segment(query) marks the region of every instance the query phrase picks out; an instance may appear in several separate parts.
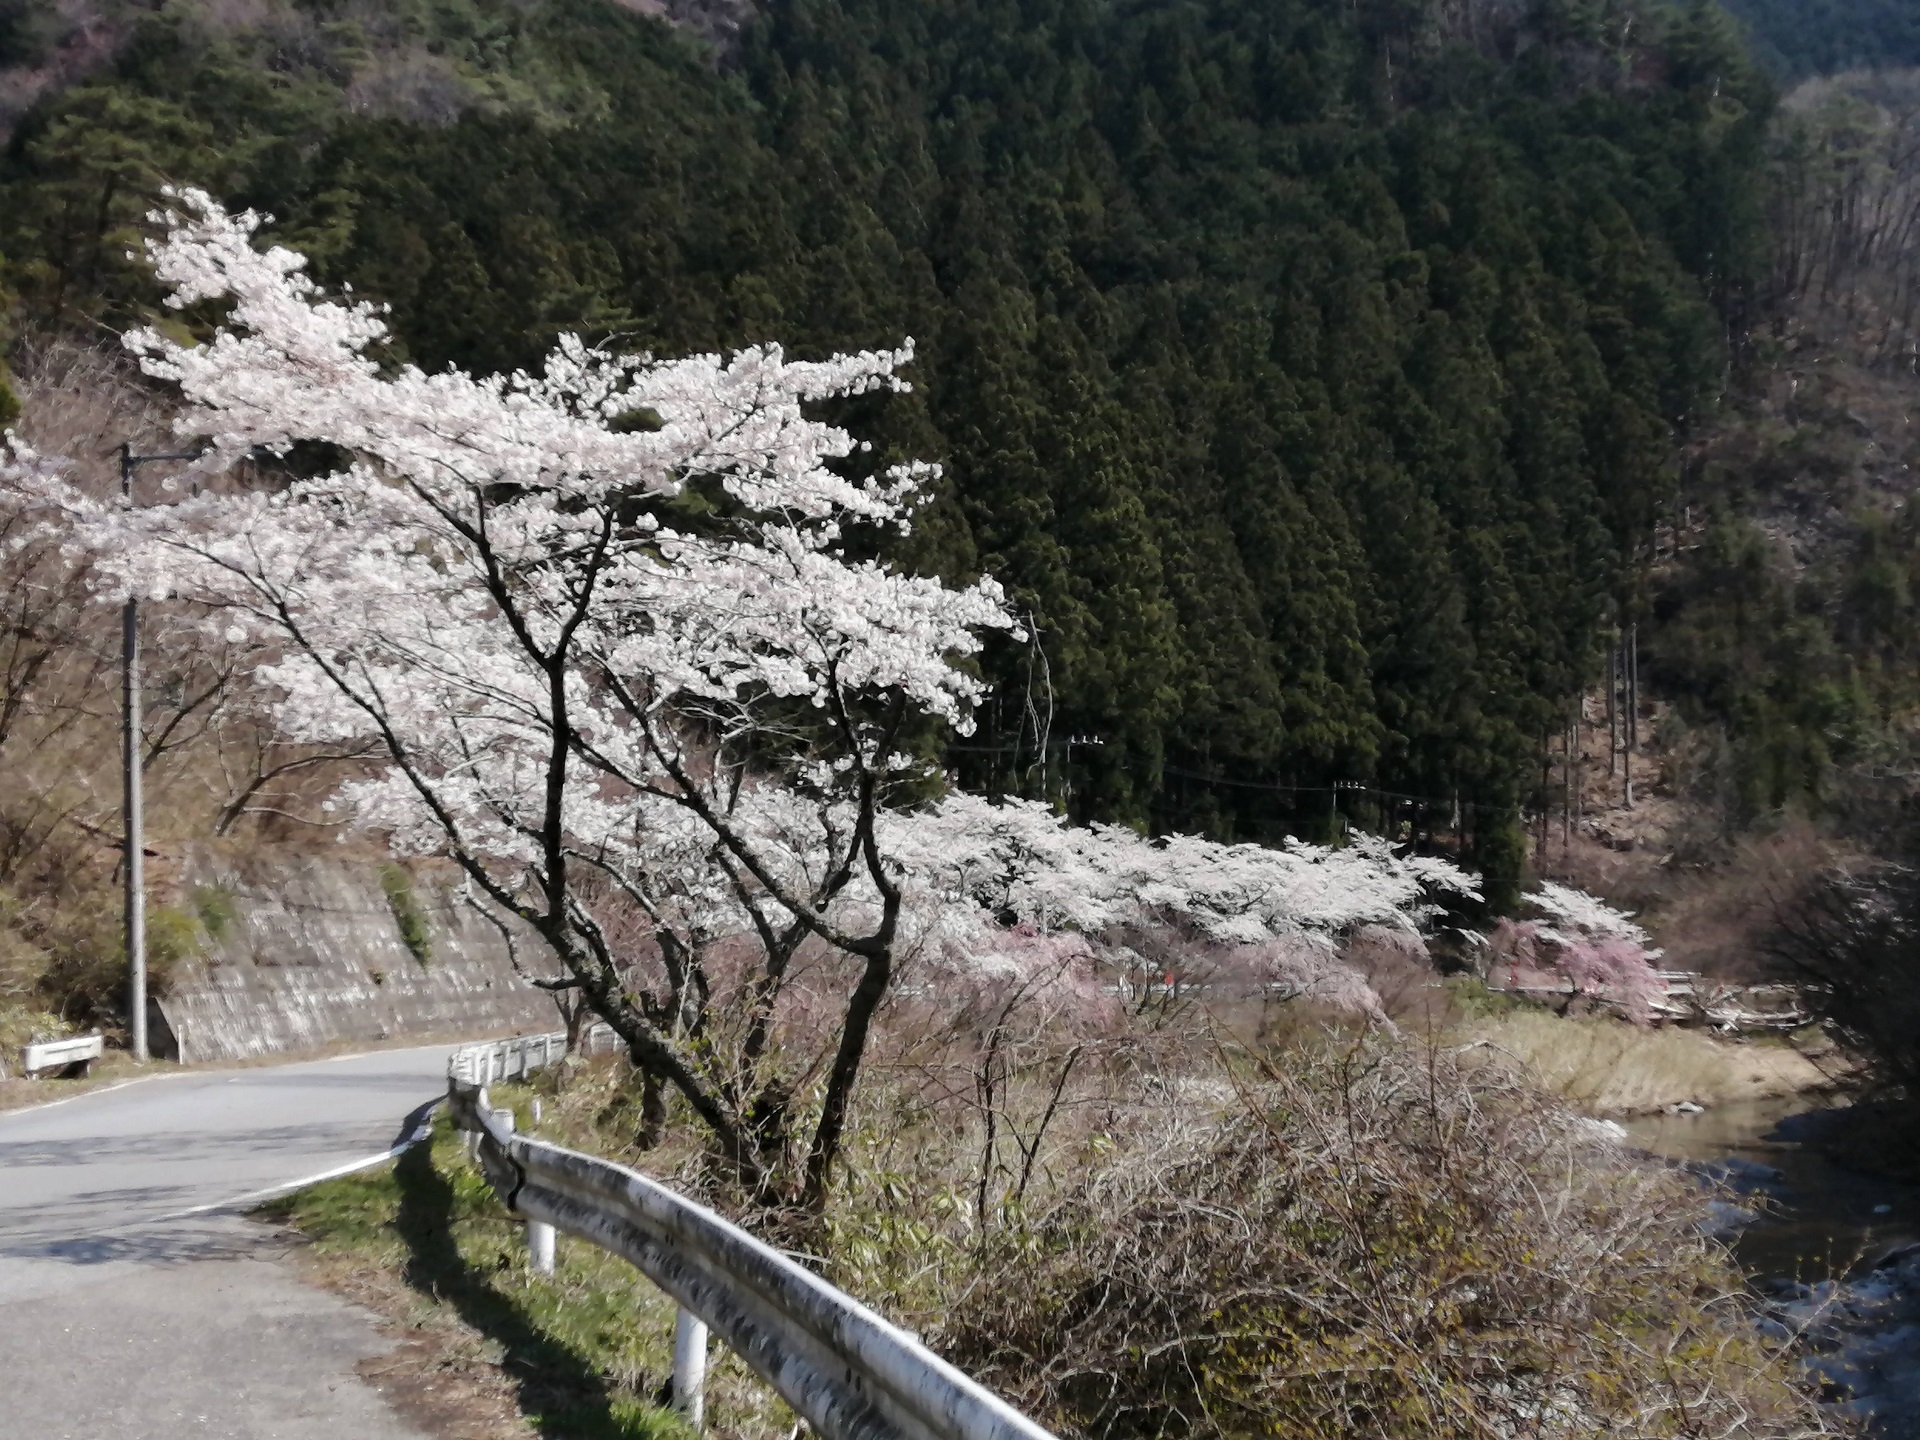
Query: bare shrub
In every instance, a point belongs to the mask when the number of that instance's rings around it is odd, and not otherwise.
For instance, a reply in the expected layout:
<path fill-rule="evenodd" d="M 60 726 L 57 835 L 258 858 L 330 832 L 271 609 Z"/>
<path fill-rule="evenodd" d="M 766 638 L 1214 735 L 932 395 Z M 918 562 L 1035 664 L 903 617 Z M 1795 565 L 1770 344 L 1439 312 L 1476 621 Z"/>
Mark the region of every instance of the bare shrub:
<path fill-rule="evenodd" d="M 1383 1013 L 1397 1024 L 1411 1024 L 1426 1029 L 1443 1022 L 1449 1012 L 1449 993 L 1437 984 L 1437 972 L 1424 940 L 1418 934 L 1376 925 L 1360 926 L 1347 940 L 1340 952 L 1341 961 L 1361 977 L 1378 999 Z"/>
<path fill-rule="evenodd" d="M 1866 1059 L 1871 1079 L 1906 1095 L 1920 1094 L 1920 873 L 1905 864 L 1881 863 L 1870 866 L 1832 868 L 1816 878 L 1795 900 L 1779 907 L 1766 945 L 1771 957 L 1801 980 L 1805 1002 L 1819 1015 L 1837 1040 Z"/>
<path fill-rule="evenodd" d="M 1843 862 L 1846 850 L 1804 819 L 1790 819 L 1769 833 L 1743 839 L 1725 864 L 1686 877 L 1662 907 L 1657 920 L 1669 967 L 1731 981 L 1754 981 L 1779 978 L 1782 969 L 1768 948 L 1777 906 L 1792 904 L 1811 878 Z"/>
<path fill-rule="evenodd" d="M 1576 830 L 1564 845 L 1557 838 L 1542 861 L 1542 873 L 1630 911 L 1641 911 L 1658 903 L 1671 890 L 1672 874 L 1662 865 L 1664 845 L 1641 844 L 1622 835 L 1615 843 L 1630 845 L 1623 850 L 1583 830 Z M 1602 824 L 1619 825 L 1625 817 L 1624 813 L 1607 813 Z"/>
<path fill-rule="evenodd" d="M 1261 1066 L 1211 1112 L 1194 1104 L 1193 1086 L 1114 1121 L 1075 1176 L 1019 1225 L 987 1235 L 968 1259 L 973 1282 L 936 1322 L 944 1350 L 1067 1436 L 1457 1437 L 1602 1435 L 1787 1437 L 1832 1434 L 1746 1320 L 1737 1271 L 1693 1226 L 1704 1199 L 1687 1181 L 1595 1145 L 1575 1117 L 1500 1067 L 1473 1068 L 1389 1043 L 1371 1042 Z"/>
<path fill-rule="evenodd" d="M 110 494 L 118 489 L 117 450 L 124 441 L 145 452 L 171 447 L 167 410 L 149 384 L 133 370 L 116 346 L 82 344 L 66 338 L 31 336 L 22 338 L 10 358 L 23 408 L 16 430 L 34 450 L 67 458 L 70 476 L 96 495 Z"/>

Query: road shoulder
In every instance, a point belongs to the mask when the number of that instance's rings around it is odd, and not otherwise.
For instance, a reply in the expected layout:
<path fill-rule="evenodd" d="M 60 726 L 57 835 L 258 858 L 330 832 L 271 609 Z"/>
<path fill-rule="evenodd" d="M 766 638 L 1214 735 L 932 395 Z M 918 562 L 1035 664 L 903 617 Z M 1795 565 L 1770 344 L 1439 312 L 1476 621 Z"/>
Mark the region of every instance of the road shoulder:
<path fill-rule="evenodd" d="M 21 1435 L 112 1435 L 118 1440 L 168 1440 L 183 1435 L 223 1440 L 425 1440 L 363 1375 L 397 1349 L 372 1314 L 304 1281 L 288 1254 L 297 1247 L 283 1231 L 225 1215 L 197 1222 L 198 1254 L 174 1264 L 113 1262 L 71 1270 L 64 1284 L 0 1308 L 0 1353 L 7 1355 L 7 1430 Z"/>

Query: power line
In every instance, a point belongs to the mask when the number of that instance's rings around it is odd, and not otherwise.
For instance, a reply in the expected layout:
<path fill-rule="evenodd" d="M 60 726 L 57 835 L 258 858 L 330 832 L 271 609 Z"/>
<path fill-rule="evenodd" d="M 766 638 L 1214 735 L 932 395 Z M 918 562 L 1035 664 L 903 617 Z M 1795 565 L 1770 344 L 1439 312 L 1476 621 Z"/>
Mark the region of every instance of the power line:
<path fill-rule="evenodd" d="M 1096 736 L 1071 736 L 1057 739 L 1049 739 L 1042 745 L 1021 742 L 1005 745 L 977 745 L 949 744 L 943 748 L 948 751 L 975 754 L 1010 754 L 1037 753 L 1040 749 L 1061 750 L 1077 747 L 1103 747 L 1106 743 L 1103 738 Z"/>
<path fill-rule="evenodd" d="M 1219 777 L 1170 765 L 1161 767 L 1161 776 L 1175 776 L 1211 785 L 1278 794 L 1305 795 L 1332 794 L 1346 791 L 1371 797 L 1438 808 L 1501 815 L 1512 814 L 1512 807 L 1452 798 L 1415 795 L 1382 789 L 1363 781 L 1341 780 L 1317 784 L 1290 784 Z M 1070 736 L 1046 741 L 1044 746 L 1022 743 L 999 745 L 950 744 L 944 747 L 947 752 L 977 755 L 1037 754 L 1040 750 L 1061 751 L 1079 747 L 1105 747 L 1104 739 L 1097 736 Z"/>
<path fill-rule="evenodd" d="M 1173 766 L 1162 766 L 1162 773 L 1200 781 L 1208 784 L 1276 793 L 1323 794 L 1349 791 L 1386 799 L 1450 809 L 1457 804 L 1460 809 L 1497 814 L 1509 814 L 1509 808 L 1480 802 L 1409 794 L 1381 789 L 1362 781 L 1338 781 L 1313 785 L 1295 785 L 1217 777 Z"/>

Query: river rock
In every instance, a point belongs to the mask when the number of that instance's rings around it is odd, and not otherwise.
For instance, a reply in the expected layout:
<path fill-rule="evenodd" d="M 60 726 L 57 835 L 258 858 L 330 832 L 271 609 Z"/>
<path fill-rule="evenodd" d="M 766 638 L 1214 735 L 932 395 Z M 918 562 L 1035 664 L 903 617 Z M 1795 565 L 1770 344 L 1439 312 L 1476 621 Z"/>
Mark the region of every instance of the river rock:
<path fill-rule="evenodd" d="M 1708 1202 L 1707 1213 L 1701 1224 L 1701 1232 L 1713 1238 L 1730 1238 L 1759 1218 L 1757 1212 L 1717 1199 Z"/>
<path fill-rule="evenodd" d="M 1589 1140 L 1606 1145 L 1623 1145 L 1630 1137 L 1630 1132 L 1621 1124 L 1612 1120 L 1589 1117 L 1576 1117 L 1574 1124 L 1576 1131 Z"/>
<path fill-rule="evenodd" d="M 1872 1273 L 1848 1282 L 1829 1280 L 1810 1286 L 1779 1278 L 1759 1287 L 1769 1296 L 1757 1326 L 1770 1339 L 1795 1341 L 1804 1348 L 1806 1372 L 1837 1414 L 1870 1427 L 1870 1433 L 1884 1440 L 1920 1440 L 1920 1282 L 1920 1245 L 1891 1252 Z"/>
<path fill-rule="evenodd" d="M 1882 1254 L 1870 1267 L 1873 1272 L 1892 1270 L 1899 1270 L 1909 1262 L 1920 1256 L 1920 1242 L 1896 1247 Z"/>

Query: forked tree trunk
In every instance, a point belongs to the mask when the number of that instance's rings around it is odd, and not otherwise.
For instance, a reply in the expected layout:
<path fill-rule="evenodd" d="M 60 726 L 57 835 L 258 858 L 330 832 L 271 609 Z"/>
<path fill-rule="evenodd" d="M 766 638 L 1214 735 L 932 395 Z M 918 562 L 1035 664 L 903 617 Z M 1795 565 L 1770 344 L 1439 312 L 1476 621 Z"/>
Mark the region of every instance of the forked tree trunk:
<path fill-rule="evenodd" d="M 651 1069 L 642 1069 L 641 1123 L 635 1141 L 641 1150 L 651 1150 L 664 1141 L 667 1116 L 665 1083 Z"/>

